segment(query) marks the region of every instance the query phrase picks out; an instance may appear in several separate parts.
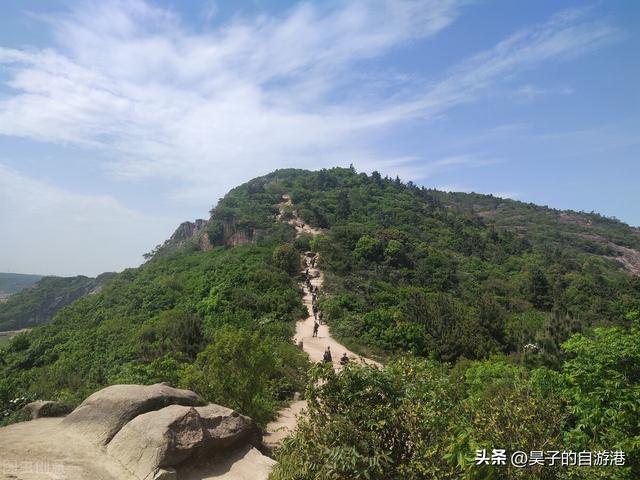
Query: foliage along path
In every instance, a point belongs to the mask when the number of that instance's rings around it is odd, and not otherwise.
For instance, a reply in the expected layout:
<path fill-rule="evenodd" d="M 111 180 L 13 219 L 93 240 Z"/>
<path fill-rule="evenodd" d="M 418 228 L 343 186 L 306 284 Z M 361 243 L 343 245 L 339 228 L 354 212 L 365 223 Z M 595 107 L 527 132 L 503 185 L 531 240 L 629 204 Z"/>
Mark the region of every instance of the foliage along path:
<path fill-rule="evenodd" d="M 307 353 L 312 362 L 323 362 L 323 354 L 328 346 L 331 350 L 334 369 L 341 369 L 340 359 L 345 352 L 350 360 L 380 366 L 379 362 L 357 355 L 338 342 L 331 336 L 329 328 L 326 324 L 320 325 L 317 337 L 313 337 L 313 330 L 314 322 L 312 293 L 304 282 L 300 282 L 304 291 L 303 302 L 307 308 L 308 316 L 304 319 L 297 320 L 294 342 L 302 345 L 303 351 Z M 283 440 L 293 432 L 297 423 L 297 416 L 303 412 L 306 405 L 306 400 L 295 400 L 292 404 L 279 412 L 277 419 L 267 425 L 264 440 L 265 445 L 271 448 L 279 446 Z M 305 263 L 311 278 L 310 282 L 313 287 L 317 287 L 318 291 L 323 287 L 324 275 L 318 268 L 311 268 L 311 258 L 318 256 L 311 252 L 305 258 Z M 302 222 L 294 211 L 293 217 L 287 221 L 295 227 L 297 237 L 304 233 L 315 235 L 322 234 L 322 230 L 316 229 Z M 290 198 L 285 195 L 281 204 L 279 218 L 284 218 L 285 207 L 293 208 Z"/>

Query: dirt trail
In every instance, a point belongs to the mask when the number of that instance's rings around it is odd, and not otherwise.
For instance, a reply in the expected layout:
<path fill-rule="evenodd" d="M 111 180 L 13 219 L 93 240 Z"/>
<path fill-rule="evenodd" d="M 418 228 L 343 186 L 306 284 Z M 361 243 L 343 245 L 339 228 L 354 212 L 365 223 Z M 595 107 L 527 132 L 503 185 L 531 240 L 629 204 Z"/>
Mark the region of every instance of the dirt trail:
<path fill-rule="evenodd" d="M 303 351 L 307 353 L 312 362 L 323 362 L 323 355 L 327 347 L 331 349 L 333 365 L 336 370 L 341 369 L 340 359 L 345 352 L 351 361 L 382 366 L 379 362 L 361 356 L 348 349 L 333 338 L 327 324 L 320 324 L 317 337 L 313 336 L 314 319 L 313 308 L 313 294 L 303 281 L 302 285 L 304 291 L 303 302 L 307 308 L 307 317 L 296 322 L 295 344 L 302 342 Z M 264 438 L 265 444 L 271 448 L 276 447 L 294 430 L 297 423 L 297 415 L 302 413 L 306 407 L 306 400 L 295 400 L 290 406 L 280 411 L 278 418 L 267 426 Z M 311 277 L 310 283 L 320 291 L 324 282 L 324 273 L 317 268 L 312 267 L 311 258 L 319 259 L 314 253 L 310 252 L 305 258 L 306 266 Z M 303 233 L 309 233 L 313 236 L 324 232 L 319 229 L 313 228 L 299 219 L 294 211 L 293 218 L 286 220 L 296 228 L 296 235 L 299 236 Z M 281 204 L 278 218 L 282 219 L 285 206 L 293 207 L 290 199 L 286 194 Z"/>

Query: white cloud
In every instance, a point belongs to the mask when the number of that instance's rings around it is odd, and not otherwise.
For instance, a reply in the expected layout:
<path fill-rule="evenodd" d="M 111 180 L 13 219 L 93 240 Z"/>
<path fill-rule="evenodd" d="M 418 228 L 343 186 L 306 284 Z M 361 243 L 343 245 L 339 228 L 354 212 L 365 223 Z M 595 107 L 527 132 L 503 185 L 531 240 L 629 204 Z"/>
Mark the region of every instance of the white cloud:
<path fill-rule="evenodd" d="M 427 179 L 446 172 L 462 167 L 470 168 L 479 167 L 501 163 L 501 160 L 495 159 L 491 159 L 477 155 L 464 154 L 445 157 L 435 160 L 420 159 L 414 156 L 399 157 L 380 160 L 369 161 L 370 169 L 366 171 L 377 170 L 382 174 L 393 177 L 398 176 L 405 181 L 410 180 L 414 181 Z"/>
<path fill-rule="evenodd" d="M 381 87 L 378 76 L 369 83 L 365 60 L 378 58 L 399 46 L 438 33 L 455 19 L 459 9 L 457 1 L 349 1 L 331 9 L 321 4 L 304 3 L 279 16 L 236 17 L 214 29 L 196 32 L 186 27 L 175 13 L 138 0 L 114 0 L 106 2 L 89 2 L 64 15 L 45 19 L 56 35 L 56 48 L 37 50 L 0 49 L 0 63 L 8 68 L 7 83 L 13 91 L 0 99 L 0 134 L 99 149 L 111 156 L 110 172 L 127 178 L 157 177 L 181 180 L 186 186 L 184 191 L 173 192 L 174 197 L 209 205 L 212 189 L 218 194 L 238 181 L 284 166 L 315 167 L 352 163 L 362 170 L 389 164 L 412 176 L 447 166 L 425 164 L 418 156 L 409 164 L 406 157 L 387 159 L 373 151 L 377 131 L 417 117 L 435 118 L 454 106 L 477 100 L 483 91 L 541 62 L 577 54 L 596 47 L 614 37 L 617 31 L 604 22 L 593 21 L 579 11 L 564 12 L 546 23 L 517 34 L 452 68 L 440 81 L 427 85 L 418 93 L 398 91 L 391 76 Z"/>
<path fill-rule="evenodd" d="M 531 69 L 544 62 L 555 61 L 571 58 L 612 42 L 620 36 L 620 32 L 606 21 L 589 19 L 587 9 L 572 9 L 559 12 L 547 22 L 519 32 L 502 41 L 491 49 L 481 52 L 455 66 L 443 80 L 433 85 L 423 97 L 398 107 L 404 115 L 418 115 L 433 117 L 455 106 L 476 101 L 483 92 L 513 79 L 518 73 Z"/>
<path fill-rule="evenodd" d="M 141 264 L 143 253 L 151 249 L 148 238 L 155 238 L 158 243 L 168 235 L 174 223 L 166 219 L 149 217 L 125 207 L 110 196 L 72 193 L 51 185 L 45 181 L 25 177 L 13 169 L 0 164 L 0 270 L 65 275 L 94 274 Z"/>

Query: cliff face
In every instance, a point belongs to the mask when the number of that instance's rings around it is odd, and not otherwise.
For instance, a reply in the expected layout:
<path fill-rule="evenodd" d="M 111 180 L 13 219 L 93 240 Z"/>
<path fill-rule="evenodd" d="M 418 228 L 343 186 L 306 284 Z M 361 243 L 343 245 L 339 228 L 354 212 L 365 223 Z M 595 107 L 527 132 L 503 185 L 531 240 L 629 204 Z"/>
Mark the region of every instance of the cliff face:
<path fill-rule="evenodd" d="M 203 219 L 197 219 L 193 222 L 187 221 L 179 225 L 179 226 L 169 239 L 169 242 L 180 243 L 184 242 L 196 236 L 205 229 L 208 225 L 208 221 Z"/>
<path fill-rule="evenodd" d="M 223 245 L 233 247 L 252 243 L 264 232 L 259 229 L 255 229 L 250 227 L 238 228 L 235 223 L 227 222 L 223 222 L 223 237 L 222 241 Z"/>
<path fill-rule="evenodd" d="M 210 220 L 197 219 L 193 222 L 188 221 L 181 223 L 175 231 L 167 241 L 155 251 L 154 255 L 161 254 L 183 249 L 192 246 L 201 251 L 208 251 L 212 249 L 216 246 L 223 246 L 234 247 L 249 244 L 255 242 L 259 237 L 265 233 L 264 229 L 260 229 L 249 227 L 238 227 L 236 223 L 232 220 L 222 220 L 218 221 L 212 216 Z M 216 235 L 213 241 L 209 231 L 214 222 L 219 229 L 219 235 Z"/>

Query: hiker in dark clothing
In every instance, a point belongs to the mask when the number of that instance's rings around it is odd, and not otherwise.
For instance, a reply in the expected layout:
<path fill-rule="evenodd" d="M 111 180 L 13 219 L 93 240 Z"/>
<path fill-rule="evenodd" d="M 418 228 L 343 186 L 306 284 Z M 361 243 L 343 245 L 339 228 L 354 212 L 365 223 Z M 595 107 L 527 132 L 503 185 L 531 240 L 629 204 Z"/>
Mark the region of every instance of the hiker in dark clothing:
<path fill-rule="evenodd" d="M 319 324 L 317 321 L 314 321 L 313 332 L 313 337 L 317 337 L 318 336 Z"/>
<path fill-rule="evenodd" d="M 323 355 L 323 360 L 325 363 L 329 363 L 332 362 L 332 357 L 330 349 L 330 347 L 328 346 Z"/>
<path fill-rule="evenodd" d="M 319 311 L 318 315 L 318 319 L 320 324 L 323 324 L 323 312 L 321 311 Z"/>
<path fill-rule="evenodd" d="M 346 352 L 345 352 L 341 358 L 340 360 L 340 364 L 344 366 L 345 365 L 349 362 L 349 359 Z"/>
<path fill-rule="evenodd" d="M 314 302 L 312 309 L 314 317 L 315 318 L 317 318 L 318 310 L 318 308 L 316 304 Z"/>

